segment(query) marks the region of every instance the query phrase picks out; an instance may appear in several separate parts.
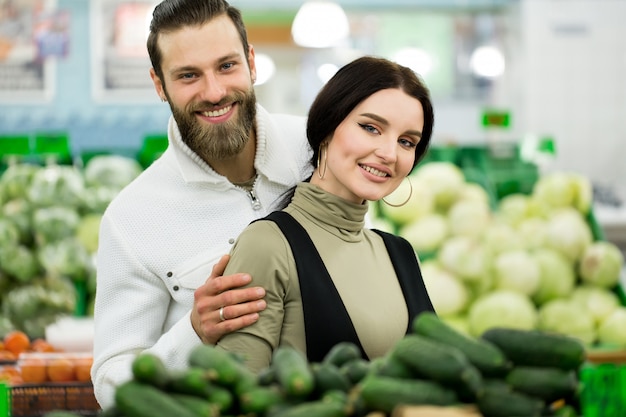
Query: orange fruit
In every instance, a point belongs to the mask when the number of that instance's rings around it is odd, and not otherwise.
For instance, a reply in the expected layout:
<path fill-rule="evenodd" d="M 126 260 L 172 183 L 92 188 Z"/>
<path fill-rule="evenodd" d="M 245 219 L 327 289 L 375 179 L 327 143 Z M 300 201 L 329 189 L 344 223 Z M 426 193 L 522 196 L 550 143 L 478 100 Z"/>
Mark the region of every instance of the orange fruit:
<path fill-rule="evenodd" d="M 19 330 L 13 330 L 6 334 L 4 338 L 5 349 L 13 353 L 14 355 L 19 356 L 19 354 L 29 349 L 30 347 L 30 340 L 29 336 L 25 333 Z"/>
<path fill-rule="evenodd" d="M 65 357 L 57 357 L 59 358 L 50 359 L 47 366 L 47 375 L 49 380 L 55 382 L 66 382 L 75 380 L 75 368 L 73 360 L 69 358 Z"/>
<path fill-rule="evenodd" d="M 31 350 L 35 352 L 55 352 L 55 348 L 48 342 L 45 340 L 41 338 L 37 338 L 31 342 Z"/>
<path fill-rule="evenodd" d="M 17 359 L 16 355 L 11 352 L 7 350 L 0 350 L 0 361 L 10 361 L 8 362 L 14 361 Z"/>
<path fill-rule="evenodd" d="M 77 381 L 84 382 L 91 382 L 91 369 L 93 362 L 93 357 L 85 357 L 83 358 L 79 358 L 75 359 L 75 377 Z"/>
<path fill-rule="evenodd" d="M 39 383 L 47 381 L 47 376 L 46 361 L 41 358 L 36 358 L 34 357 L 21 360 L 20 365 L 21 375 L 24 382 L 31 383 Z"/>

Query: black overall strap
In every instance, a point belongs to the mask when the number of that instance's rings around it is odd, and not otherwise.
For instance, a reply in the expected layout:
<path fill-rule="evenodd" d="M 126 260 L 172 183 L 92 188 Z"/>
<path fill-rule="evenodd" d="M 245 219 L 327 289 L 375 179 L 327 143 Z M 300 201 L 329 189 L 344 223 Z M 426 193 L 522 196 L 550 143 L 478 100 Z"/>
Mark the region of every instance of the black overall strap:
<path fill-rule="evenodd" d="M 305 229 L 288 213 L 281 211 L 276 211 L 264 218 L 274 221 L 280 228 L 290 245 L 296 265 L 299 280 L 304 316 L 307 356 L 310 362 L 320 362 L 332 347 L 340 342 L 351 342 L 360 348 L 363 358 L 367 358 L 352 322 L 340 296 L 316 248 Z"/>
<path fill-rule="evenodd" d="M 395 235 L 375 229 L 371 229 L 381 236 L 385 244 L 402 290 L 408 310 L 409 320 L 407 332 L 411 331 L 412 322 L 417 315 L 424 311 L 434 312 L 434 308 L 428 295 L 421 273 L 415 252 L 413 248 L 408 241 Z"/>

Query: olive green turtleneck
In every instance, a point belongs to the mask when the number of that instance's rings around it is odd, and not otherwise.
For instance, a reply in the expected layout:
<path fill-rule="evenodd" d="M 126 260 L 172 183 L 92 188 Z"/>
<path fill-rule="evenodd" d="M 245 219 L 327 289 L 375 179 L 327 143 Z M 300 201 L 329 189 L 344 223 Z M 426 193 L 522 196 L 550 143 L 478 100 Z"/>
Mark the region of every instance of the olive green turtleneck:
<path fill-rule="evenodd" d="M 384 355 L 391 346 L 405 334 L 408 324 L 408 315 L 405 301 L 383 241 L 378 235 L 364 227 L 368 206 L 348 202 L 309 183 L 300 183 L 297 187 L 293 200 L 285 210 L 303 226 L 311 238 L 327 268 L 350 316 L 362 345 L 370 359 Z M 272 350 L 280 344 L 289 344 L 305 352 L 306 346 L 302 308 L 297 272 L 289 244 L 275 223 L 268 221 L 260 221 L 252 224 L 243 231 L 233 248 L 230 261 L 225 273 L 246 272 L 253 276 L 252 285 L 265 287 L 268 307 L 261 314 L 257 323 L 222 338 L 218 345 L 227 350 L 245 354 L 249 368 L 257 371 L 269 365 Z"/>

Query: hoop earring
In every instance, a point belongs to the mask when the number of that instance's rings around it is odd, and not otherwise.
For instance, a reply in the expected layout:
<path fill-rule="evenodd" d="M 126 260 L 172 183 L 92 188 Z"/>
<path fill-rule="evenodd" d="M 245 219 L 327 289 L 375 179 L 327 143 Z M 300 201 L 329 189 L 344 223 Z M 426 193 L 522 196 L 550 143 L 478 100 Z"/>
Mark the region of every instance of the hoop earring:
<path fill-rule="evenodd" d="M 321 157 L 325 146 L 321 145 L 319 151 L 317 161 L 318 175 L 320 179 L 323 179 L 325 175 L 327 167 L 327 153 L 328 152 L 324 153 L 324 161 L 323 159 L 324 165 L 324 169 L 322 173 L 321 168 Z"/>
<path fill-rule="evenodd" d="M 408 182 L 410 186 L 410 190 L 409 195 L 405 201 L 400 204 L 394 204 L 390 203 L 383 198 L 381 200 L 389 206 L 394 207 L 399 207 L 403 206 L 407 203 L 408 203 L 412 196 L 413 189 L 412 184 L 412 183 L 408 177 L 405 177 Z"/>

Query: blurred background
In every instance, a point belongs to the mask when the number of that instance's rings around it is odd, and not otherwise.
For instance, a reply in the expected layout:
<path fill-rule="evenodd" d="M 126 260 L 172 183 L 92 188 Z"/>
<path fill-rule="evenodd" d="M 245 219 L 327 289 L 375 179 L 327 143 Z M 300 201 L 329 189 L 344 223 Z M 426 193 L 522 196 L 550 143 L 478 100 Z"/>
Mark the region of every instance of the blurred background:
<path fill-rule="evenodd" d="M 312 99 L 328 77 L 349 60 L 364 54 L 382 55 L 414 68 L 430 86 L 435 102 L 436 118 L 433 145 L 449 146 L 515 144 L 543 170 L 559 169 L 583 173 L 610 201 L 623 199 L 622 183 L 626 175 L 626 165 L 622 161 L 626 148 L 626 31 L 626 0 L 357 0 L 329 1 L 269 0 L 232 0 L 232 4 L 242 10 L 257 57 L 260 75 L 256 87 L 260 102 L 271 111 L 305 114 Z M 170 107 L 158 101 L 148 74 L 149 62 L 145 48 L 145 36 L 154 0 L 0 0 L 0 135 L 65 135 L 72 153 L 104 148 L 139 148 L 146 136 L 164 135 Z M 620 226 L 626 215 L 612 209 L 597 212 L 600 221 L 621 233 Z"/>

